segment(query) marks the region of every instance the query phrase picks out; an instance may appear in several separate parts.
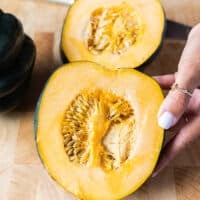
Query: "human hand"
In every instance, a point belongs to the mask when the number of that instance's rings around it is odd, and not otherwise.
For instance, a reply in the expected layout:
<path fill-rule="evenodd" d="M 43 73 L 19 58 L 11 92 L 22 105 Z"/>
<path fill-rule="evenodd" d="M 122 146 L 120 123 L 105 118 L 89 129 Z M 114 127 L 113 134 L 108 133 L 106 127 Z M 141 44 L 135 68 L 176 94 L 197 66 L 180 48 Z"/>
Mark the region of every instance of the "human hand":
<path fill-rule="evenodd" d="M 153 77 L 156 79 L 163 89 L 170 89 L 175 82 L 179 87 L 170 91 L 164 101 L 160 108 L 158 115 L 158 122 L 161 127 L 165 129 L 171 128 L 172 131 L 176 133 L 175 137 L 165 146 L 162 152 L 156 168 L 154 172 L 153 177 L 157 175 L 174 157 L 189 144 L 193 141 L 200 136 L 200 89 L 197 87 L 200 86 L 200 24 L 193 28 L 189 35 L 187 43 L 181 57 L 176 75 L 168 75 Z M 189 92 L 187 94 L 183 91 L 187 90 Z M 189 96 L 191 92 L 192 96 Z"/>

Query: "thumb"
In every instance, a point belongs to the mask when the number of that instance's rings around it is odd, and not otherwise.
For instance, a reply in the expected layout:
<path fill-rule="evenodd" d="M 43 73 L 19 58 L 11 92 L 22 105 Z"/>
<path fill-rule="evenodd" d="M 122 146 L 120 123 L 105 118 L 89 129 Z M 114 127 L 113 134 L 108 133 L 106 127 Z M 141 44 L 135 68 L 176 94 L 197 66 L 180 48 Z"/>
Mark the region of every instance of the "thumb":
<path fill-rule="evenodd" d="M 189 102 L 190 96 L 186 94 L 182 91 L 178 89 L 174 89 L 176 90 L 170 90 L 170 91 L 164 101 L 160 108 L 158 115 L 158 122 L 159 126 L 165 129 L 168 129 L 175 125 L 181 117 L 185 111 Z"/>

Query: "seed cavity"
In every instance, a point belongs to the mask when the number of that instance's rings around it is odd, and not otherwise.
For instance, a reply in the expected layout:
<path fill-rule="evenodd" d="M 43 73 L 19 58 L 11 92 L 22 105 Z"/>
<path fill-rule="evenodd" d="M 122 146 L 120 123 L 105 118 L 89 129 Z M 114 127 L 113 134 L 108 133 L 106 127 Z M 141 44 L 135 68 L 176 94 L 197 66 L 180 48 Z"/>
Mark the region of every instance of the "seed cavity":
<path fill-rule="evenodd" d="M 121 54 L 127 51 L 131 46 L 135 44 L 140 31 L 141 25 L 140 21 L 139 16 L 136 12 L 133 7 L 128 4 L 124 2 L 120 5 L 106 8 L 105 7 L 94 10 L 91 15 L 89 24 L 87 28 L 87 32 L 86 43 L 88 50 L 93 54 L 99 54 L 105 51 L 111 52 L 114 54 Z"/>
<path fill-rule="evenodd" d="M 61 132 L 63 136 L 63 143 L 66 154 L 70 162 L 73 162 L 83 166 L 99 166 L 106 170 L 112 170 L 117 169 L 131 157 L 131 151 L 133 150 L 134 138 L 135 120 L 134 111 L 128 101 L 110 91 L 97 89 L 95 90 L 85 89 L 78 94 L 70 103 L 65 111 L 61 127 Z"/>

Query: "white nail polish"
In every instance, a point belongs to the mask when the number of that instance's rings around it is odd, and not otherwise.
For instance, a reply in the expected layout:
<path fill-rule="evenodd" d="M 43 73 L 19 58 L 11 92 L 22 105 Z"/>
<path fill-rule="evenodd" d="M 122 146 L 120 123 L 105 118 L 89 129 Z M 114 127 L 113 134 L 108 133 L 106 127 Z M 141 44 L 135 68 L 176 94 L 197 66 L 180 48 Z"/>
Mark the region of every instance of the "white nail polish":
<path fill-rule="evenodd" d="M 169 112 L 165 112 L 159 117 L 158 122 L 159 126 L 163 128 L 164 129 L 169 129 L 174 124 L 175 118 L 173 114 Z"/>

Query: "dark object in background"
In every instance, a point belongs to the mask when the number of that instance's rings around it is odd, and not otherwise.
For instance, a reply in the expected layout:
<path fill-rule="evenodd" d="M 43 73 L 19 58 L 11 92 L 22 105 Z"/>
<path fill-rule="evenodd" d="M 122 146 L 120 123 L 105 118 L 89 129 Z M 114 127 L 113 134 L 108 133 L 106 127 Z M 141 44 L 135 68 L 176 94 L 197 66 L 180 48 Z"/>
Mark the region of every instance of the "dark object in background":
<path fill-rule="evenodd" d="M 22 24 L 14 15 L 5 13 L 0 9 L 0 25 L 1 29 L 0 30 L 0 112 L 8 110 L 17 106 L 24 95 L 27 88 L 28 84 L 27 84 L 31 78 L 36 56 L 36 48 L 33 41 L 24 33 Z"/>
<path fill-rule="evenodd" d="M 13 65 L 12 69 L 9 70 L 9 73 L 1 73 L 0 76 L 0 99 L 2 96 L 6 96 L 4 94 L 9 93 L 19 86 L 27 77 L 32 71 L 33 66 L 36 54 L 35 47 L 33 41 L 27 36 L 25 36 L 25 37 L 21 51 L 19 55 L 16 60 L 15 64 Z"/>
<path fill-rule="evenodd" d="M 8 71 L 13 65 L 15 61 L 21 50 L 22 45 L 24 40 L 24 34 L 23 27 L 21 23 L 16 17 L 11 14 L 3 13 L 1 10 L 0 19 L 0 73 L 3 72 Z"/>
<path fill-rule="evenodd" d="M 193 27 L 189 26 L 176 22 L 169 20 L 167 20 L 167 25 L 166 38 L 170 39 L 185 40 L 187 39 L 188 35 L 192 28 Z"/>

